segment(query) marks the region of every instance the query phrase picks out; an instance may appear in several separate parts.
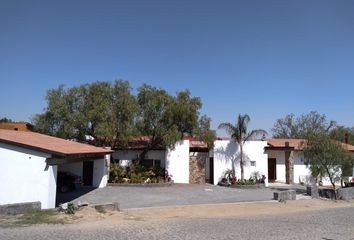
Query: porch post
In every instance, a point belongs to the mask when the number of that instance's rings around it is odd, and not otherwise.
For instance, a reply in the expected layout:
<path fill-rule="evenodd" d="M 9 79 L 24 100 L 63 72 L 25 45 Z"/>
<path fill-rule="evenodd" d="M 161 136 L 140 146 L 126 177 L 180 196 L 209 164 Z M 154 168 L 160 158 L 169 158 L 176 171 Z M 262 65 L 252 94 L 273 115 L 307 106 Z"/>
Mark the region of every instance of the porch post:
<path fill-rule="evenodd" d="M 294 166 L 293 155 L 293 151 L 288 150 L 290 151 L 285 151 L 285 159 L 286 177 L 286 184 L 293 184 L 294 182 Z"/>

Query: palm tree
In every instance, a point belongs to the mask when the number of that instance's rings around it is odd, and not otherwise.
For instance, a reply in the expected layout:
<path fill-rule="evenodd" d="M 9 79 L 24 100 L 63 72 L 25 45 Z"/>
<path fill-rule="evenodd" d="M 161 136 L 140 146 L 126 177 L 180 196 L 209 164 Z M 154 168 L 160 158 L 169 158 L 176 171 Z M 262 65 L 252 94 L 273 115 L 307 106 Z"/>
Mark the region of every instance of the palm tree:
<path fill-rule="evenodd" d="M 249 140 L 250 140 L 258 135 L 268 134 L 265 130 L 261 129 L 252 130 L 251 132 L 247 132 L 247 126 L 250 121 L 250 118 L 248 114 L 243 115 L 239 114 L 237 121 L 234 125 L 230 123 L 222 123 L 217 127 L 220 129 L 225 129 L 238 144 L 239 144 L 240 148 L 240 162 L 241 176 L 241 180 L 244 180 L 244 171 L 243 164 L 244 166 L 243 157 L 243 145 Z"/>

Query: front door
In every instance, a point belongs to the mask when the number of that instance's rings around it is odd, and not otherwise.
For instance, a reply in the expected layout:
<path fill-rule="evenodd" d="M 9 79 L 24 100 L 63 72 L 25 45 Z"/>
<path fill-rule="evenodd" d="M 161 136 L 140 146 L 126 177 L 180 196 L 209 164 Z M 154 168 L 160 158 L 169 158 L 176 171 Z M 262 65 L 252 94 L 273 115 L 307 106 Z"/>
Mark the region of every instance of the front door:
<path fill-rule="evenodd" d="M 84 162 L 83 163 L 83 185 L 88 186 L 92 186 L 93 182 L 93 161 L 86 161 Z"/>
<path fill-rule="evenodd" d="M 274 158 L 269 158 L 268 161 L 268 181 L 270 182 L 274 182 L 276 179 L 276 159 Z"/>

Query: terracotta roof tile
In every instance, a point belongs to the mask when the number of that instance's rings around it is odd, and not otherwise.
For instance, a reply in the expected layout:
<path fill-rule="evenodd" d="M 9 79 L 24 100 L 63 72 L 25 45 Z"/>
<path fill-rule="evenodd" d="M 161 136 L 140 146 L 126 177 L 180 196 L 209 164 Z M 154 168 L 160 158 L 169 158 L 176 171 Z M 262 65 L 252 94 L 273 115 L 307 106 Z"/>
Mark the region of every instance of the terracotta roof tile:
<path fill-rule="evenodd" d="M 294 148 L 294 150 L 302 150 L 304 147 L 306 143 L 306 140 L 302 139 L 264 139 L 264 141 L 267 141 L 269 146 L 270 147 L 279 148 L 283 148 L 287 147 Z"/>
<path fill-rule="evenodd" d="M 307 141 L 308 140 L 302 139 L 264 139 L 264 141 L 267 141 L 270 148 L 285 148 L 287 147 L 294 148 L 294 150 L 299 150 L 299 151 L 303 150 L 306 145 Z M 341 143 L 343 147 L 349 151 L 354 151 L 354 146 L 350 144 L 342 143 Z"/>
<path fill-rule="evenodd" d="M 79 155 L 102 155 L 112 153 L 112 151 L 107 149 L 86 144 L 76 142 L 59 138 L 37 133 L 33 132 L 16 131 L 12 130 L 6 130 L 0 129 L 0 142 L 2 142 L 15 145 L 33 149 L 40 151 L 58 155 L 62 156 Z"/>

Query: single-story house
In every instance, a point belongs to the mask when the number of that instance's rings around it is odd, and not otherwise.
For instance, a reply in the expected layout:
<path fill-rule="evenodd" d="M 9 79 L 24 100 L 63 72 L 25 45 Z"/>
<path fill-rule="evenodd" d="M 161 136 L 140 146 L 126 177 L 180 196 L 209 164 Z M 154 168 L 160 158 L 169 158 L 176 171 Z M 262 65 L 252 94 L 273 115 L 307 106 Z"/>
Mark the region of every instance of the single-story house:
<path fill-rule="evenodd" d="M 224 176 L 225 171 L 234 168 L 237 178 L 240 178 L 240 150 L 238 145 L 234 140 L 223 138 L 219 138 L 215 140 L 213 149 L 209 149 L 207 145 L 201 141 L 195 138 L 186 138 L 176 143 L 174 149 L 155 149 L 148 152 L 144 161 L 146 165 L 151 166 L 159 165 L 168 171 L 175 183 L 206 183 L 217 184 Z M 260 140 L 254 140 L 246 142 L 243 149 L 244 155 L 244 175 L 246 179 L 250 178 L 255 171 L 266 176 L 266 183 L 271 182 L 295 183 L 308 182 L 310 174 L 309 170 L 304 161 L 302 150 L 304 140 L 300 139 L 264 139 Z M 116 149 L 112 156 L 113 161 L 119 162 L 120 164 L 125 165 L 138 158 L 144 146 L 143 142 L 141 139 L 138 144 L 132 144 L 132 146 L 125 149 Z M 343 144 L 343 147 L 354 153 L 354 146 L 347 144 Z"/>
<path fill-rule="evenodd" d="M 109 172 L 108 169 L 111 150 L 49 136 L 33 132 L 23 131 L 6 130 L 0 129 L 0 205 L 17 203 L 36 202 L 41 202 L 42 209 L 54 208 L 56 200 L 57 171 L 67 171 L 82 177 L 84 184 L 96 187 L 102 187 L 106 186 Z"/>
<path fill-rule="evenodd" d="M 304 157 L 303 150 L 306 144 L 306 140 L 302 139 L 265 139 L 269 145 L 265 148 L 265 152 L 268 156 L 268 177 L 269 181 L 273 181 L 284 182 L 288 184 L 295 183 L 308 183 L 310 179 L 309 178 L 311 174 L 308 167 L 306 166 Z M 342 143 L 343 148 L 353 153 L 354 155 L 354 146 L 347 143 Z M 325 185 L 330 185 L 330 181 L 327 177 L 322 180 Z M 353 169 L 353 176 L 354 174 L 354 167 Z"/>

